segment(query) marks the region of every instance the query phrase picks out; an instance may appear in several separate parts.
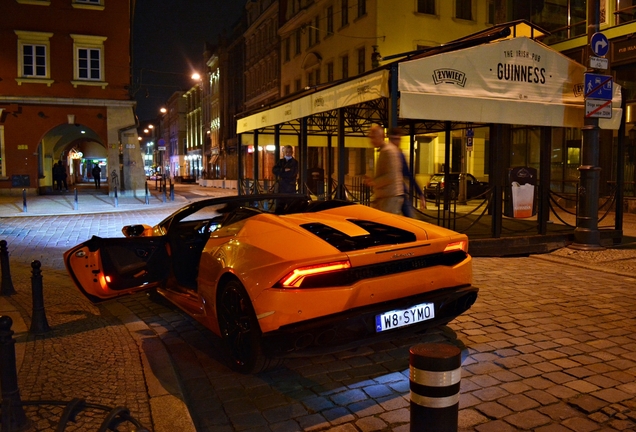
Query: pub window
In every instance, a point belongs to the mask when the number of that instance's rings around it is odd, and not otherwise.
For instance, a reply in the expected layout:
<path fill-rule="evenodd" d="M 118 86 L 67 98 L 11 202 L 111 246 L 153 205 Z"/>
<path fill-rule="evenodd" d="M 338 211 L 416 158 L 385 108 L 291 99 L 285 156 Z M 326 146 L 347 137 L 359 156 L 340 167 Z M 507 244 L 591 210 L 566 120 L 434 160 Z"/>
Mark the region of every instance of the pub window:
<path fill-rule="evenodd" d="M 617 25 L 636 20 L 636 0 L 617 0 L 616 13 L 615 11 Z"/>

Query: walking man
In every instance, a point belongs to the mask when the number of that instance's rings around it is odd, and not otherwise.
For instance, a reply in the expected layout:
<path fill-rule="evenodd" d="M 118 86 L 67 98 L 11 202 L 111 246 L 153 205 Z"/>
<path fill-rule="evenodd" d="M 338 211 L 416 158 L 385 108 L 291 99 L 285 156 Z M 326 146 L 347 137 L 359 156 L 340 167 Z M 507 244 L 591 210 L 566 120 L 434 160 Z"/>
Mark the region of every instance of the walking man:
<path fill-rule="evenodd" d="M 365 182 L 368 186 L 373 187 L 373 195 L 371 207 L 394 214 L 401 214 L 402 206 L 404 199 L 404 185 L 402 171 L 402 166 L 398 148 L 385 140 L 384 130 L 381 126 L 373 125 L 369 132 L 370 145 L 380 150 L 373 178 L 366 177 Z"/>

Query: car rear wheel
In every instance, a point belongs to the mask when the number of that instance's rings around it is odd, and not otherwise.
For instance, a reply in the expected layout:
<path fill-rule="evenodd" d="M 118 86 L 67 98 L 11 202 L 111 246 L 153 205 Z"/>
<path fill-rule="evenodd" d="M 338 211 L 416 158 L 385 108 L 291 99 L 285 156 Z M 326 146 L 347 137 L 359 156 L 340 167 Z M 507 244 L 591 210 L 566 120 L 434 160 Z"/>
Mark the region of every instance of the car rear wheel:
<path fill-rule="evenodd" d="M 218 317 L 221 334 L 227 348 L 231 367 L 236 371 L 243 373 L 254 373 L 263 371 L 277 365 L 278 362 L 265 356 L 262 351 L 261 342 L 261 333 L 250 298 L 241 283 L 235 280 L 230 280 L 220 289 L 218 303 Z"/>

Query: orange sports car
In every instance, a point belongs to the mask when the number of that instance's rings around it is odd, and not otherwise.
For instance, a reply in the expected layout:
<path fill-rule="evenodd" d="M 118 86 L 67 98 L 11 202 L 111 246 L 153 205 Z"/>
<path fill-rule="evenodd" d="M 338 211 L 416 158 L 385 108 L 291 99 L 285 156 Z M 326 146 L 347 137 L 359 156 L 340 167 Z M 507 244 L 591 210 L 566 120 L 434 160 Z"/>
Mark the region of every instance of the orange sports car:
<path fill-rule="evenodd" d="M 183 207 L 155 226 L 135 225 L 123 227 L 124 238 L 93 238 L 68 250 L 63 256 L 67 270 L 82 293 L 94 303 L 134 292 L 153 289 L 222 338 L 227 346 L 229 362 L 235 370 L 246 373 L 261 371 L 294 353 L 358 343 L 368 338 L 394 337 L 396 332 L 414 332 L 447 323 L 470 308 L 477 298 L 478 289 L 472 286 L 472 264 L 466 235 L 417 220 L 387 213 L 361 205 L 339 200 L 315 201 L 303 195 L 243 195 L 201 200 Z"/>

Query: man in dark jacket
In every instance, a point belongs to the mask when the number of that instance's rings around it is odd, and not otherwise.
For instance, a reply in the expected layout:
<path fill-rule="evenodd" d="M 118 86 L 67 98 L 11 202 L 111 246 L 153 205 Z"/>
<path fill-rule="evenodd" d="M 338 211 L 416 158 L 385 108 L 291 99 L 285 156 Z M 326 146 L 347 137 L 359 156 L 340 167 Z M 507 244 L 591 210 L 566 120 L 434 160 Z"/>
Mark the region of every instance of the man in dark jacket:
<path fill-rule="evenodd" d="M 101 174 L 101 169 L 98 164 L 95 164 L 92 170 L 92 175 L 94 180 L 95 186 L 98 190 L 100 188 Z"/>
<path fill-rule="evenodd" d="M 283 148 L 284 156 L 283 158 L 279 159 L 273 168 L 272 172 L 277 177 L 279 185 L 278 192 L 281 193 L 296 193 L 298 169 L 298 161 L 293 156 L 293 149 L 289 144 Z"/>

